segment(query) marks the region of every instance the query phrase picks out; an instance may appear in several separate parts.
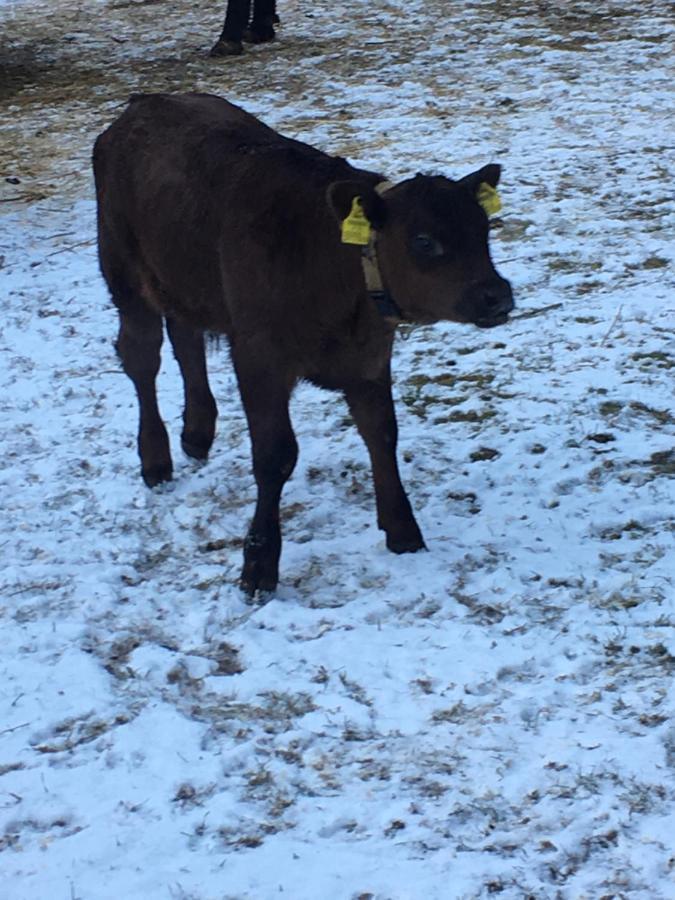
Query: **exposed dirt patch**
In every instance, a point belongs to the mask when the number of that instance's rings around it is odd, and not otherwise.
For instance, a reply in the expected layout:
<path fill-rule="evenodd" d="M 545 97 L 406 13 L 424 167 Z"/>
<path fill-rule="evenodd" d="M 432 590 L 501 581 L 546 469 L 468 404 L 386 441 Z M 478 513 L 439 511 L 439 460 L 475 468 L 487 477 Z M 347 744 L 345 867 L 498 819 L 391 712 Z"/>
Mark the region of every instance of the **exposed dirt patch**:
<path fill-rule="evenodd" d="M 0 100 L 4 105 L 4 125 L 0 138 L 0 156 L 3 160 L 0 199 L 8 201 L 89 190 L 89 150 L 96 135 L 117 114 L 131 92 L 204 90 L 219 93 L 238 101 L 255 100 L 262 84 L 279 98 L 274 117 L 287 122 L 283 109 L 298 100 L 307 99 L 318 85 L 310 121 L 294 114 L 291 127 L 302 130 L 323 120 L 342 153 L 357 154 L 364 148 L 352 123 L 354 109 L 340 109 L 339 84 L 362 76 L 364 84 L 395 89 L 410 67 L 415 65 L 417 81 L 424 74 L 438 102 L 429 102 L 415 114 L 443 120 L 448 117 L 448 104 L 465 89 L 460 70 L 450 80 L 437 65 L 427 65 L 426 55 L 434 61 L 435 35 L 426 31 L 416 10 L 402 17 L 394 4 L 358 5 L 350 12 L 348 28 L 325 8 L 307 0 L 290 0 L 282 4 L 283 23 L 276 44 L 248 48 L 243 56 L 233 59 L 211 59 L 207 52 L 220 31 L 224 4 L 201 0 L 146 0 L 102 3 L 91 0 L 63 0 L 57 4 L 27 3 L 2 8 L 6 22 L 0 42 Z M 524 16 L 521 3 L 477 2 L 466 20 L 466 34 L 461 29 L 441 38 L 449 63 L 460 60 L 467 47 L 492 43 L 506 23 L 516 40 L 515 55 L 559 48 L 583 52 L 599 40 L 624 40 L 640 32 L 640 14 L 617 6 L 599 15 L 590 4 L 575 4 L 568 9 L 542 2 Z M 424 11 L 442 27 L 448 10 L 437 0 Z M 500 115 L 509 115 L 511 100 L 501 97 Z M 393 65 L 381 71 L 383 51 Z M 3 177 L 20 178 L 20 185 L 7 185 Z M 397 14 L 395 35 L 389 22 Z"/>

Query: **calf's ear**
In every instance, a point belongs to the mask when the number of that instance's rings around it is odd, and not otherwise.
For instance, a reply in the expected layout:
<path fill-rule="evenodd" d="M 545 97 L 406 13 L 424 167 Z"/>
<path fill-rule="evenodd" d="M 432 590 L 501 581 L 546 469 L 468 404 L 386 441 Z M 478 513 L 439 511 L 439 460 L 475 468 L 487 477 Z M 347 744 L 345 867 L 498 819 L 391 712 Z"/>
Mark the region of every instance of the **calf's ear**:
<path fill-rule="evenodd" d="M 475 194 L 478 190 L 481 183 L 487 183 L 490 187 L 495 188 L 499 182 L 501 173 L 501 166 L 498 164 L 489 164 L 459 180 L 465 185 Z"/>
<path fill-rule="evenodd" d="M 488 218 L 498 213 L 502 207 L 501 201 L 496 189 L 501 173 L 501 167 L 496 164 L 490 164 L 461 179 L 461 183 L 467 186 L 485 212 Z"/>
<path fill-rule="evenodd" d="M 326 194 L 328 204 L 338 221 L 342 223 L 352 212 L 355 198 L 360 201 L 360 206 L 367 221 L 374 229 L 378 230 L 382 228 L 386 219 L 387 210 L 385 201 L 378 195 L 374 189 L 355 181 L 338 181 L 329 185 Z"/>

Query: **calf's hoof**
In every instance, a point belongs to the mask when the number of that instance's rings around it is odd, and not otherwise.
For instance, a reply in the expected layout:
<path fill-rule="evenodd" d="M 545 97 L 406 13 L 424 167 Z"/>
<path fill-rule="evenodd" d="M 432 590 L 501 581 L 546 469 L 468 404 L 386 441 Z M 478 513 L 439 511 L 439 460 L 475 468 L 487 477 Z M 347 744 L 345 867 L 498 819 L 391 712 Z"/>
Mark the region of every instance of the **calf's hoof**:
<path fill-rule="evenodd" d="M 153 488 L 158 485 L 172 480 L 172 464 L 170 462 L 153 465 L 147 468 L 142 468 L 141 473 L 144 481 L 147 487 Z"/>
<path fill-rule="evenodd" d="M 275 574 L 261 572 L 259 566 L 249 566 L 245 565 L 239 582 L 239 586 L 250 602 L 255 602 L 255 598 L 261 598 L 259 602 L 263 602 L 265 595 L 273 593 L 277 586 L 279 577 Z"/>
<path fill-rule="evenodd" d="M 242 591 L 251 597 L 258 592 L 272 592 L 276 589 L 278 582 L 279 561 L 281 549 L 279 533 L 272 529 L 271 533 L 259 532 L 250 529 L 244 543 L 244 562 L 239 584 Z"/>
<path fill-rule="evenodd" d="M 200 461 L 204 461 L 208 459 L 208 455 L 212 444 L 212 440 L 206 439 L 194 433 L 192 434 L 186 434 L 181 437 L 181 445 L 184 452 L 187 456 Z"/>
<path fill-rule="evenodd" d="M 246 590 L 244 600 L 247 606 L 261 607 L 267 604 L 270 600 L 274 599 L 274 592 L 262 590 L 259 589 L 252 592 Z"/>
<path fill-rule="evenodd" d="M 401 535 L 395 536 L 387 535 L 386 540 L 386 546 L 392 552 L 399 554 L 408 553 L 412 553 L 427 549 L 421 534 L 418 532 L 407 535 Z"/>
<path fill-rule="evenodd" d="M 241 41 L 236 41 L 221 39 L 220 38 L 212 48 L 209 55 L 212 57 L 225 57 L 241 55 L 243 52 L 243 46 Z"/>

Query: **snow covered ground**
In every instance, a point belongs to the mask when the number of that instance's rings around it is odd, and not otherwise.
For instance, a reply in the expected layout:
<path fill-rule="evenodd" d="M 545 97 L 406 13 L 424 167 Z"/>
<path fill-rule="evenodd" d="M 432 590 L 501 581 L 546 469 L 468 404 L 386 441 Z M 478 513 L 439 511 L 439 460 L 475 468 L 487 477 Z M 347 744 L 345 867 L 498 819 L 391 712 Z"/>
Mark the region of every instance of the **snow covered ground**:
<path fill-rule="evenodd" d="M 667 132 L 674 27 L 661 0 L 532 4 L 486 0 L 373 0 L 340 5 L 280 0 L 281 39 L 233 61 L 208 59 L 224 3 L 29 1 L 1 5 L 0 372 L 2 421 L 0 551 L 0 894 L 10 900 L 135 900 L 483 898 L 675 898 L 674 520 L 675 464 L 672 133 Z M 494 259 L 515 288 L 518 310 L 509 326 L 488 332 L 454 325 L 412 329 L 397 342 L 395 363 L 402 471 L 430 552 L 400 558 L 388 553 L 376 526 L 366 454 L 340 397 L 302 386 L 292 402 L 301 460 L 284 496 L 284 549 L 279 594 L 262 607 L 246 606 L 236 587 L 243 538 L 254 497 L 247 437 L 226 349 L 211 350 L 210 371 L 220 410 L 218 439 L 204 468 L 179 457 L 181 384 L 167 350 L 159 399 L 174 441 L 175 482 L 148 492 L 137 475 L 135 398 L 112 350 L 116 321 L 97 269 L 89 156 L 93 139 L 133 90 L 196 89 L 223 93 L 288 133 L 398 178 L 423 170 L 459 176 L 493 159 L 503 164 L 503 215 L 493 235 Z"/>

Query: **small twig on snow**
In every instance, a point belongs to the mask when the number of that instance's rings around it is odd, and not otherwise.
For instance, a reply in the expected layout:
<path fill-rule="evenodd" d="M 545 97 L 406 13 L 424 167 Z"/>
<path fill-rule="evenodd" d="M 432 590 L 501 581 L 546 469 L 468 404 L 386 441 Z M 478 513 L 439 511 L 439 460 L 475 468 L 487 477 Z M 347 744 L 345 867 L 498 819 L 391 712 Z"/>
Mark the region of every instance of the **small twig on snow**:
<path fill-rule="evenodd" d="M 542 315 L 548 312 L 562 307 L 564 305 L 561 302 L 531 310 L 527 310 L 521 313 L 511 316 L 511 320 L 517 320 L 526 319 Z"/>
<path fill-rule="evenodd" d="M 68 245 L 60 248 L 48 254 L 47 254 L 45 258 L 48 258 L 63 252 L 67 251 L 71 251 L 79 247 L 84 246 L 90 245 L 95 243 L 95 239 L 89 239 L 83 241 Z"/>
<path fill-rule="evenodd" d="M 608 330 L 600 343 L 601 347 L 605 346 L 608 339 L 615 326 L 619 320 L 622 312 L 623 305 L 620 305 Z"/>
<path fill-rule="evenodd" d="M 11 733 L 22 728 L 26 727 L 31 723 L 28 722 L 12 727 L 4 729 L 5 730 L 0 731 L 0 735 Z"/>
<path fill-rule="evenodd" d="M 34 200 L 39 200 L 43 199 L 47 195 L 41 194 L 26 193 L 18 195 L 12 197 L 0 198 L 0 202 L 17 202 Z"/>

